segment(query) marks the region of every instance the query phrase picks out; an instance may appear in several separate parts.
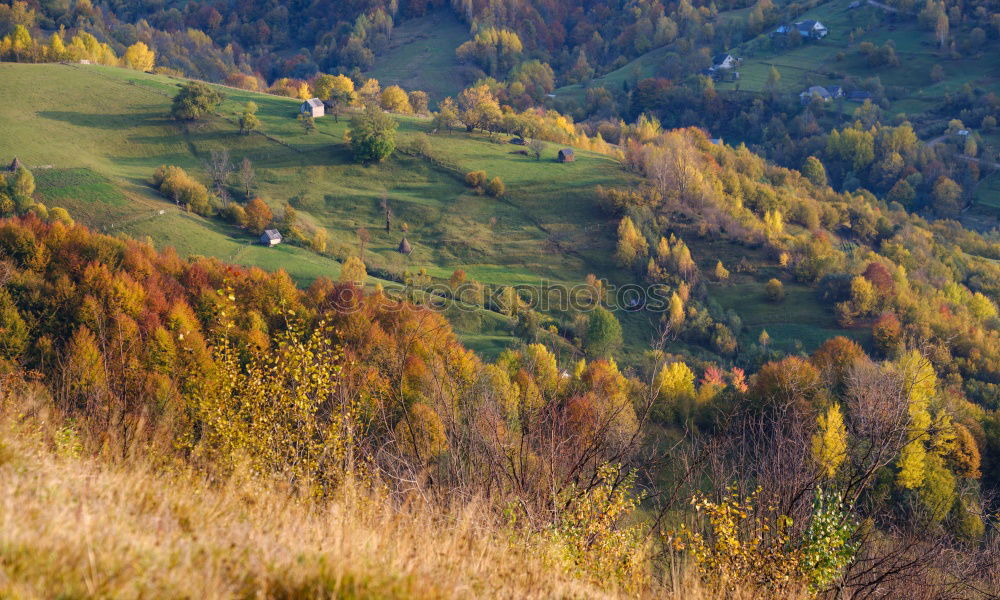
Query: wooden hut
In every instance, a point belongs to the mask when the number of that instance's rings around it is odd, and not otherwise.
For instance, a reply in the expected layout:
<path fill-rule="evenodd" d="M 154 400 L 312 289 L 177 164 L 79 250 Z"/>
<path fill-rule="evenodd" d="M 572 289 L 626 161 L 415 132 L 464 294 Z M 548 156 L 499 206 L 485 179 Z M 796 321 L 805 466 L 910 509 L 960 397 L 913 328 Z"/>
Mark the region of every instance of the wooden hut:
<path fill-rule="evenodd" d="M 575 158 L 574 150 L 571 148 L 565 148 L 558 151 L 558 156 L 557 158 L 558 162 L 574 162 Z"/>
<path fill-rule="evenodd" d="M 260 241 L 263 245 L 270 246 L 274 246 L 280 244 L 282 241 L 282 236 L 276 229 L 267 229 L 260 235 Z"/>
<path fill-rule="evenodd" d="M 303 102 L 300 107 L 300 113 L 316 118 L 324 116 L 325 112 L 325 109 L 323 101 L 317 98 L 311 98 Z"/>

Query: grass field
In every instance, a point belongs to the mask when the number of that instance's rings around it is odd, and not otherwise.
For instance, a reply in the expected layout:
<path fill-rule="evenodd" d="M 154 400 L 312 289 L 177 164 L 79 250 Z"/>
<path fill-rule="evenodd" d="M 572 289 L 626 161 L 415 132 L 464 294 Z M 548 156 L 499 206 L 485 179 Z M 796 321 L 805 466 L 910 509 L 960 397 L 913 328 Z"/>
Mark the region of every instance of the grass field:
<path fill-rule="evenodd" d="M 440 10 L 423 17 L 404 21 L 394 29 L 389 49 L 377 56 L 374 65 L 368 74 L 379 80 L 383 88 L 389 85 L 398 85 L 407 90 L 423 90 L 428 93 L 433 104 L 448 96 L 456 96 L 467 82 L 463 80 L 455 52 L 458 46 L 470 38 L 468 27 L 460 22 L 451 10 Z"/>
<path fill-rule="evenodd" d="M 773 347 L 786 352 L 812 351 L 828 338 L 838 335 L 848 335 L 863 344 L 868 344 L 867 332 L 844 331 L 838 328 L 832 312 L 817 296 L 815 290 L 788 278 L 787 273 L 764 248 L 752 248 L 716 239 L 701 239 L 689 234 L 685 238 L 695 251 L 694 257 L 702 273 L 711 274 L 718 260 L 732 271 L 728 282 L 708 282 L 709 301 L 717 303 L 722 310 L 736 313 L 742 322 L 742 330 L 736 335 L 741 347 L 746 348 L 756 343 L 762 330 L 766 330 L 773 341 Z M 782 303 L 769 302 L 764 295 L 764 284 L 773 277 L 783 280 L 787 297 Z M 758 268 L 755 273 L 737 273 L 734 268 L 743 257 Z"/>
<path fill-rule="evenodd" d="M 976 190 L 976 203 L 988 207 L 995 209 L 1000 210 L 1000 171 L 994 171 L 980 182 Z"/>
<path fill-rule="evenodd" d="M 2 64 L 0 77 L 17 101 L 0 106 L 0 159 L 17 156 L 37 173 L 39 199 L 51 206 L 65 206 L 80 222 L 107 232 L 150 238 L 159 246 L 173 245 L 182 255 L 204 255 L 272 270 L 282 267 L 303 286 L 321 275 L 337 277 L 340 262 L 287 244 L 272 249 L 254 245 L 252 237 L 219 221 L 186 214 L 149 187 L 148 178 L 159 164 L 177 164 L 205 181 L 204 164 L 212 150 L 228 149 L 234 161 L 249 157 L 258 172 L 258 193 L 277 211 L 292 198 L 305 222 L 327 229 L 341 256 L 357 251 L 356 230 L 363 226 L 372 233 L 365 260 L 390 271 L 426 269 L 432 277 L 447 279 L 457 267 L 485 284 L 578 283 L 591 271 L 614 278 L 611 234 L 594 202 L 594 185 L 624 183 L 626 178 L 612 159 L 582 151 L 574 164 L 555 163 L 555 147 L 548 148 L 541 162 L 511 153 L 514 146 L 492 142 L 482 136 L 459 133 L 432 136 L 433 161 L 400 153 L 382 165 L 364 167 L 354 163 L 342 139 L 348 123 L 320 118 L 317 132 L 307 136 L 295 120 L 298 101 L 229 89 L 219 114 L 232 115 L 251 99 L 258 104 L 265 135 L 239 136 L 234 124 L 220 117 L 182 128 L 166 117 L 178 80 L 120 69 L 89 66 Z M 503 200 L 475 194 L 464 185 L 464 172 L 480 169 L 503 178 L 509 191 Z M 494 316 L 486 315 L 481 330 L 464 332 L 473 346 L 495 352 L 502 334 Z M 402 117 L 398 138 L 403 147 L 425 132 L 428 121 Z M 408 258 L 395 252 L 404 222 L 414 251 Z M 385 232 L 381 198 L 386 197 L 393 213 L 393 233 Z"/>
<path fill-rule="evenodd" d="M 31 167 L 54 165 L 54 169 L 38 169 L 41 196 L 68 207 L 87 225 L 161 236 L 180 249 L 221 256 L 233 255 L 231 244 L 205 249 L 205 240 L 185 235 L 187 227 L 177 220 L 177 232 L 152 232 L 159 210 L 174 210 L 146 182 L 159 164 L 177 164 L 204 178 L 203 165 L 211 150 L 228 149 L 235 161 L 247 156 L 257 166 L 259 194 L 277 209 L 294 197 L 304 219 L 327 228 L 335 242 L 353 246 L 357 227 L 366 227 L 373 233 L 368 252 L 382 258 L 388 267 L 427 268 L 433 275 L 446 277 L 459 265 L 487 283 L 525 283 L 547 278 L 576 283 L 594 268 L 581 255 L 590 254 L 601 267 L 610 241 L 596 242 L 576 225 L 601 226 L 592 187 L 624 181 L 616 164 L 605 157 L 583 152 L 576 164 L 555 164 L 553 146 L 542 162 L 511 154 L 512 146 L 493 143 L 480 136 L 449 134 L 433 139 L 435 163 L 401 154 L 381 165 L 366 167 L 354 164 L 342 139 L 348 123 L 321 118 L 317 134 L 305 135 L 294 119 L 297 101 L 230 90 L 220 112 L 231 115 L 251 98 L 259 104 L 264 130 L 288 146 L 257 136 L 239 136 L 233 125 L 217 118 L 183 130 L 166 118 L 170 96 L 176 88 L 175 81 L 119 69 L 54 65 L 1 65 L 3 78 L 34 111 L 8 104 L 0 110 L 0 156 L 18 156 Z M 474 194 L 462 183 L 463 172 L 481 168 L 504 179 L 509 192 L 505 201 Z M 424 132 L 427 121 L 403 118 L 399 134 L 401 145 Z M 415 253 L 406 259 L 394 252 L 401 236 L 397 225 L 407 222 Z M 391 235 L 384 232 L 384 217 L 379 205 L 384 194 L 389 201 L 397 226 Z M 182 222 L 193 222 L 203 229 L 217 230 L 210 221 L 187 215 Z M 553 243 L 568 247 L 566 252 L 550 252 Z M 74 110 L 55 110 L 57 104 Z"/>
<path fill-rule="evenodd" d="M 815 290 L 801 284 L 785 281 L 785 299 L 779 303 L 770 302 L 764 297 L 762 284 L 767 280 L 763 277 L 749 281 L 745 280 L 733 283 L 713 285 L 711 295 L 723 308 L 735 310 L 743 320 L 744 330 L 740 338 L 741 344 L 745 346 L 756 342 L 762 331 L 766 330 L 773 341 L 772 346 L 786 352 L 813 351 L 828 338 L 841 335 L 852 338 L 866 346 L 871 342 L 868 330 L 843 330 L 838 327 L 830 311 L 821 309 Z"/>
<path fill-rule="evenodd" d="M 621 90 L 626 82 L 631 86 L 637 81 L 646 78 L 656 76 L 660 64 L 671 50 L 665 46 L 650 51 L 634 59 L 625 65 L 592 80 L 586 84 L 573 84 L 564 86 L 555 90 L 556 97 L 563 100 L 582 102 L 584 98 L 588 87 L 603 87 L 609 90 Z"/>
<path fill-rule="evenodd" d="M 399 146 L 410 149 L 423 135 L 426 154 L 399 151 L 382 165 L 362 166 L 354 163 L 343 141 L 348 122 L 319 118 L 316 132 L 307 136 L 295 119 L 298 101 L 229 89 L 218 116 L 185 128 L 168 119 L 169 102 L 181 81 L 122 69 L 89 66 L 0 64 L 0 78 L 15 100 L 0 104 L 0 162 L 17 156 L 37 173 L 39 199 L 50 206 L 65 206 L 78 221 L 100 230 L 151 239 L 158 247 L 174 246 L 182 256 L 203 255 L 269 270 L 285 269 L 298 284 L 307 285 L 318 276 L 338 277 L 341 258 L 359 251 L 356 231 L 363 226 L 372 234 L 364 254 L 367 264 L 398 275 L 424 268 L 430 276 L 444 281 L 458 268 L 471 278 L 488 285 L 576 285 L 591 272 L 618 285 L 633 282 L 633 276 L 618 269 L 613 260 L 615 227 L 596 205 L 595 185 L 627 185 L 631 181 L 612 158 L 578 150 L 576 163 L 555 163 L 556 146 L 548 145 L 540 161 L 516 153 L 512 145 L 465 132 L 427 135 L 428 120 L 400 116 Z M 204 164 L 212 150 L 228 149 L 235 163 L 249 157 L 257 170 L 258 194 L 276 210 L 290 201 L 307 225 L 328 230 L 334 257 L 287 245 L 266 249 L 239 228 L 182 211 L 151 188 L 147 180 L 159 164 L 176 164 L 206 182 Z M 495 313 L 480 311 L 452 320 L 465 343 L 486 355 L 495 355 L 512 342 L 509 320 Z M 628 357 L 636 358 L 650 339 L 655 319 L 644 313 L 622 314 Z M 711 269 L 717 256 L 729 263 L 745 250 L 724 241 L 689 240 L 695 257 Z M 464 173 L 480 169 L 505 181 L 507 191 L 502 200 L 474 193 L 464 183 Z M 241 136 L 229 118 L 250 99 L 257 103 L 265 135 Z M 795 320 L 808 331 L 788 330 L 800 339 L 826 335 L 828 310 L 813 303 L 811 316 Z M 404 222 L 414 251 L 407 257 L 396 252 Z M 384 197 L 393 211 L 392 232 L 385 230 Z"/>

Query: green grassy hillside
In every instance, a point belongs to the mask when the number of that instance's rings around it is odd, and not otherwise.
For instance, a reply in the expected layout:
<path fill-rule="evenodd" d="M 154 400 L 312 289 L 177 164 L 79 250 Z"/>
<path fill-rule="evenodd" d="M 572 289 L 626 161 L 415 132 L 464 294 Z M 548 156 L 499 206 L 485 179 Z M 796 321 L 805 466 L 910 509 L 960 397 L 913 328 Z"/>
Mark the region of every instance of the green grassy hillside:
<path fill-rule="evenodd" d="M 348 123 L 328 117 L 317 119 L 317 131 L 307 136 L 295 119 L 298 101 L 230 89 L 217 117 L 185 127 L 167 118 L 170 100 L 181 80 L 120 69 L 93 66 L 1 64 L 0 79 L 12 93 L 0 107 L 0 161 L 16 155 L 36 173 L 40 200 L 51 206 L 64 206 L 80 221 L 99 230 L 149 238 L 158 246 L 174 246 L 182 256 L 204 255 L 271 270 L 285 269 L 299 285 L 307 285 L 318 276 L 338 277 L 341 259 L 357 251 L 357 229 L 364 226 L 372 235 L 365 254 L 369 265 L 398 275 L 424 268 L 433 277 L 444 281 L 458 268 L 483 284 L 580 284 L 590 272 L 620 285 L 634 280 L 614 265 L 614 226 L 596 205 L 595 186 L 629 185 L 629 178 L 611 158 L 579 150 L 576 163 L 555 163 L 556 146 L 550 144 L 540 161 L 516 153 L 516 146 L 461 132 L 428 135 L 426 120 L 400 116 L 399 145 L 404 149 L 424 145 L 423 153 L 399 152 L 383 164 L 365 167 L 354 163 L 343 139 Z M 332 257 L 288 245 L 265 249 L 245 232 L 219 221 L 183 212 L 149 186 L 148 179 L 159 164 L 176 164 L 206 182 L 204 164 L 212 150 L 228 149 L 235 163 L 248 156 L 257 170 L 258 192 L 277 211 L 291 199 L 303 220 L 330 232 Z M 479 311 L 452 319 L 468 345 L 490 356 L 512 342 L 509 321 L 495 313 Z M 802 302 L 805 315 L 784 341 L 792 348 L 792 334 L 813 348 L 829 331 L 829 310 L 815 303 Z M 655 316 L 621 314 L 630 356 L 636 356 L 649 340 Z M 465 172 L 481 169 L 502 178 L 508 188 L 503 200 L 476 194 L 464 185 Z M 231 116 L 250 99 L 257 103 L 265 135 L 240 136 Z M 696 259 L 708 262 L 742 253 L 741 247 L 690 240 Z M 759 300 L 729 305 L 730 289 L 719 288 L 720 304 L 741 313 L 762 302 L 763 275 L 743 281 Z M 396 252 L 405 222 L 414 251 L 408 258 Z M 393 211 L 393 232 L 386 232 L 381 203 L 384 196 Z M 747 319 L 747 325 L 764 326 L 764 321 Z M 749 340 L 760 333 L 752 328 L 745 332 Z M 776 338 L 775 326 L 766 324 Z"/>
<path fill-rule="evenodd" d="M 368 74 L 379 80 L 383 87 L 394 84 L 409 90 L 419 89 L 428 92 L 432 105 L 448 96 L 456 96 L 467 82 L 463 80 L 455 52 L 458 46 L 469 39 L 468 27 L 460 22 L 451 10 L 441 10 L 419 18 L 404 21 L 394 29 L 389 49 L 377 56 L 374 65 Z"/>
<path fill-rule="evenodd" d="M 0 158 L 17 156 L 37 174 L 40 199 L 51 206 L 64 206 L 83 223 L 101 230 L 151 238 L 158 246 L 172 245 L 183 255 L 201 254 L 267 269 L 284 268 L 302 286 L 319 276 L 338 277 L 340 264 L 336 259 L 286 245 L 271 249 L 255 245 L 250 235 L 220 222 L 184 213 L 150 187 L 147 179 L 159 164 L 177 164 L 205 181 L 204 164 L 212 150 L 228 149 L 234 161 L 249 157 L 257 169 L 258 193 L 277 211 L 293 197 L 304 220 L 326 228 L 341 256 L 356 251 L 356 229 L 366 226 L 373 235 L 366 256 L 369 263 L 394 272 L 425 268 L 432 277 L 447 279 L 457 267 L 485 284 L 537 283 L 542 280 L 575 285 L 592 272 L 613 276 L 612 240 L 594 201 L 594 186 L 623 183 L 624 177 L 614 160 L 581 151 L 577 163 L 564 165 L 554 162 L 556 147 L 550 147 L 541 162 L 513 153 L 514 147 L 463 133 L 431 136 L 433 161 L 400 153 L 382 165 L 363 167 L 354 163 L 343 140 L 347 122 L 319 118 L 317 132 L 307 136 L 295 119 L 298 101 L 230 89 L 217 117 L 183 128 L 168 118 L 169 105 L 179 80 L 118 69 L 93 66 L 2 64 L 0 78 L 13 93 L 0 110 Z M 464 172 L 480 169 L 504 179 L 509 193 L 503 201 L 475 194 L 464 185 Z M 496 351 L 500 337 L 510 340 L 506 325 L 493 314 L 485 314 L 470 335 L 470 345 Z M 225 117 L 238 111 L 248 100 L 256 101 L 266 135 L 241 136 Z M 425 133 L 427 121 L 402 117 L 398 140 L 403 147 Z M 414 251 L 409 258 L 395 252 L 405 222 Z M 386 233 L 380 203 L 384 195 L 394 212 L 394 233 Z"/>
<path fill-rule="evenodd" d="M 163 199 L 146 183 L 153 169 L 164 162 L 198 170 L 211 149 L 230 147 L 234 153 L 258 159 L 290 153 L 287 149 L 264 138 L 232 136 L 227 122 L 217 119 L 182 130 L 166 118 L 174 84 L 170 80 L 118 69 L 56 65 L 4 65 L 0 66 L 0 73 L 15 102 L 6 102 L 0 110 L 0 152 L 4 157 L 17 156 L 36 173 L 39 192 L 46 203 L 67 207 L 82 223 L 106 231 L 119 231 L 138 236 L 150 235 L 158 243 L 174 245 L 184 254 L 200 254 L 230 258 L 237 263 L 275 268 L 283 265 L 299 283 L 306 283 L 321 274 L 339 273 L 339 263 L 290 246 L 281 250 L 300 259 L 284 265 L 262 249 L 245 248 L 250 238 L 185 213 Z"/>
<path fill-rule="evenodd" d="M 328 228 L 334 241 L 353 246 L 357 227 L 368 227 L 374 236 L 368 249 L 392 268 L 428 268 L 433 276 L 449 276 L 454 268 L 463 267 L 473 276 L 489 283 L 531 283 L 543 277 L 564 282 L 578 282 L 594 269 L 609 270 L 609 239 L 579 231 L 579 226 L 602 226 L 594 201 L 594 185 L 622 183 L 625 177 L 612 159 L 582 151 L 576 164 L 554 163 L 555 146 L 539 161 L 512 153 L 515 147 L 460 133 L 431 136 L 433 162 L 399 153 L 382 165 L 364 167 L 354 163 L 342 138 L 349 124 L 328 118 L 318 119 L 318 132 L 307 136 L 294 118 L 298 101 L 229 89 L 219 113 L 234 114 L 248 99 L 257 102 L 266 135 L 239 136 L 234 125 L 219 117 L 183 128 L 166 117 L 177 80 L 105 67 L 0 64 L 0 74 L 18 99 L 0 109 L 0 156 L 16 156 L 39 173 L 41 193 L 72 209 L 86 224 L 99 228 L 121 227 L 128 232 L 160 239 L 164 226 L 146 224 L 163 216 L 174 226 L 175 212 L 146 182 L 159 164 L 177 164 L 203 177 L 203 164 L 212 150 L 229 149 L 234 161 L 249 157 L 258 171 L 258 193 L 277 209 L 294 196 L 305 219 Z M 502 177 L 508 189 L 506 201 L 473 194 L 463 183 L 464 172 L 477 169 Z M 398 224 L 407 222 L 415 252 L 408 260 L 394 252 L 401 233 L 385 234 L 380 201 L 385 194 Z M 402 117 L 398 140 L 404 148 L 426 129 L 427 121 Z M 222 255 L 199 240 L 194 242 L 205 254 Z M 564 247 L 562 252 L 545 251 L 555 244 Z M 43 174 L 49 166 L 65 171 Z"/>
<path fill-rule="evenodd" d="M 632 85 L 641 79 L 658 76 L 659 72 L 659 66 L 669 52 L 668 47 L 661 47 L 650 51 L 634 59 L 623 66 L 594 79 L 586 84 L 572 84 L 561 87 L 555 90 L 556 97 L 563 100 L 584 101 L 587 87 L 603 87 L 610 90 L 621 90 L 625 83 Z"/>

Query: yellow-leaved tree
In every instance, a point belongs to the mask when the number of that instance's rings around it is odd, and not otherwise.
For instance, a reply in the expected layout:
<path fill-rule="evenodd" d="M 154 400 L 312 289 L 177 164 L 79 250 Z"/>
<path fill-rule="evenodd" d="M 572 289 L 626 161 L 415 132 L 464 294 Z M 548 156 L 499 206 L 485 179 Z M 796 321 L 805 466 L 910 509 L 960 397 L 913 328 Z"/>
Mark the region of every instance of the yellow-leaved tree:
<path fill-rule="evenodd" d="M 695 385 L 695 375 L 685 362 L 677 361 L 663 367 L 657 374 L 654 383 L 657 399 L 654 411 L 657 418 L 667 420 L 679 413 L 688 413 L 693 405 L 696 394 Z"/>
<path fill-rule="evenodd" d="M 639 259 L 644 257 L 648 252 L 648 244 L 645 238 L 642 234 L 636 227 L 630 217 L 625 216 L 621 221 L 618 228 L 618 243 L 616 257 L 621 264 L 625 266 L 632 266 Z"/>
<path fill-rule="evenodd" d="M 582 492 L 574 483 L 561 494 L 558 505 L 564 507 L 552 532 L 554 540 L 564 548 L 567 567 L 599 585 L 611 581 L 617 581 L 628 595 L 637 595 L 647 584 L 650 575 L 647 562 L 652 549 L 640 526 L 622 524 L 636 508 L 638 501 L 632 494 L 636 477 L 634 472 L 619 480 L 616 465 L 604 464 L 599 466 L 595 475 L 598 484 Z"/>
<path fill-rule="evenodd" d="M 382 108 L 387 111 L 405 114 L 412 114 L 412 108 L 409 102 L 409 97 L 401 87 L 393 85 L 386 88 L 381 92 L 380 103 Z"/>
<path fill-rule="evenodd" d="M 672 331 L 677 332 L 683 324 L 685 319 L 684 305 L 682 300 L 678 294 L 675 291 L 671 296 L 669 308 L 669 324 Z"/>
<path fill-rule="evenodd" d="M 363 284 L 367 276 L 367 272 L 364 262 L 359 258 L 355 256 L 350 256 L 343 264 L 340 276 L 340 281 L 345 283 L 348 282 L 359 284 Z"/>
<path fill-rule="evenodd" d="M 717 281 L 724 281 L 728 279 L 730 275 L 730 272 L 724 266 L 720 259 L 718 260 L 714 270 L 714 276 Z"/>
<path fill-rule="evenodd" d="M 764 218 L 765 229 L 768 236 L 772 238 L 780 236 L 784 231 L 784 218 L 780 210 L 775 209 L 766 211 Z"/>
<path fill-rule="evenodd" d="M 55 61 L 64 59 L 66 56 L 66 49 L 64 40 L 60 32 L 56 32 L 51 35 L 49 44 L 46 53 L 48 59 Z"/>
<path fill-rule="evenodd" d="M 341 375 L 341 350 L 332 341 L 334 333 L 329 325 L 321 321 L 307 333 L 298 318 L 289 312 L 285 330 L 275 335 L 267 349 L 250 346 L 239 347 L 230 337 L 236 312 L 234 296 L 219 291 L 222 298 L 217 339 L 214 353 L 218 372 L 217 383 L 195 395 L 193 409 L 201 426 L 199 452 L 212 454 L 223 464 L 234 466 L 244 461 L 258 473 L 285 477 L 292 484 L 314 494 L 330 492 L 347 471 L 357 471 L 352 449 L 365 430 L 360 399 L 337 393 Z"/>
<path fill-rule="evenodd" d="M 898 465 L 900 470 L 897 477 L 897 483 L 902 487 L 908 489 L 919 488 L 925 481 L 927 452 L 925 444 L 928 428 L 931 423 L 931 415 L 929 411 L 929 403 L 936 393 L 937 379 L 933 367 L 927 359 L 914 349 L 897 360 L 897 368 L 901 371 L 907 398 L 910 421 L 907 443 L 901 451 Z"/>
<path fill-rule="evenodd" d="M 438 414 L 424 402 L 415 402 L 409 408 L 404 416 L 397 424 L 395 430 L 396 442 L 403 453 L 420 462 L 429 462 L 444 453 L 448 447 L 444 426 Z"/>
<path fill-rule="evenodd" d="M 817 419 L 818 428 L 812 439 L 812 447 L 813 457 L 824 476 L 828 478 L 834 478 L 839 467 L 846 458 L 847 446 L 847 433 L 839 404 L 831 404 L 827 410 L 819 415 Z"/>
<path fill-rule="evenodd" d="M 145 43 L 140 41 L 128 47 L 123 57 L 124 64 L 129 68 L 141 71 L 151 71 L 155 64 L 155 54 Z"/>

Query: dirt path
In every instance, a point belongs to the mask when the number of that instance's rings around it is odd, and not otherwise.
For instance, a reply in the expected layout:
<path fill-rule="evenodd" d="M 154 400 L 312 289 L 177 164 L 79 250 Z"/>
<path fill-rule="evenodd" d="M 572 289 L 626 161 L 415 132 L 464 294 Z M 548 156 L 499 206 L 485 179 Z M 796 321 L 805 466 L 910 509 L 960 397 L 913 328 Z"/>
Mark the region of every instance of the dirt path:
<path fill-rule="evenodd" d="M 960 155 L 959 158 L 980 164 L 982 166 L 990 167 L 996 169 L 1000 169 L 1000 163 L 984 161 L 977 157 L 971 157 L 963 155 Z"/>
<path fill-rule="evenodd" d="M 942 135 L 925 142 L 926 147 L 932 147 L 944 141 L 949 136 L 945 135 Z"/>
<path fill-rule="evenodd" d="M 867 4 L 880 8 L 888 12 L 896 13 L 900 11 L 897 9 L 883 3 L 879 2 L 875 0 L 867 0 Z"/>
<path fill-rule="evenodd" d="M 971 157 L 960 154 L 956 157 L 963 160 L 971 161 L 990 168 L 1000 169 L 1000 163 L 985 161 L 977 157 Z M 925 145 L 930 148 L 935 146 L 941 143 L 950 137 L 948 134 L 944 134 L 925 142 Z"/>

